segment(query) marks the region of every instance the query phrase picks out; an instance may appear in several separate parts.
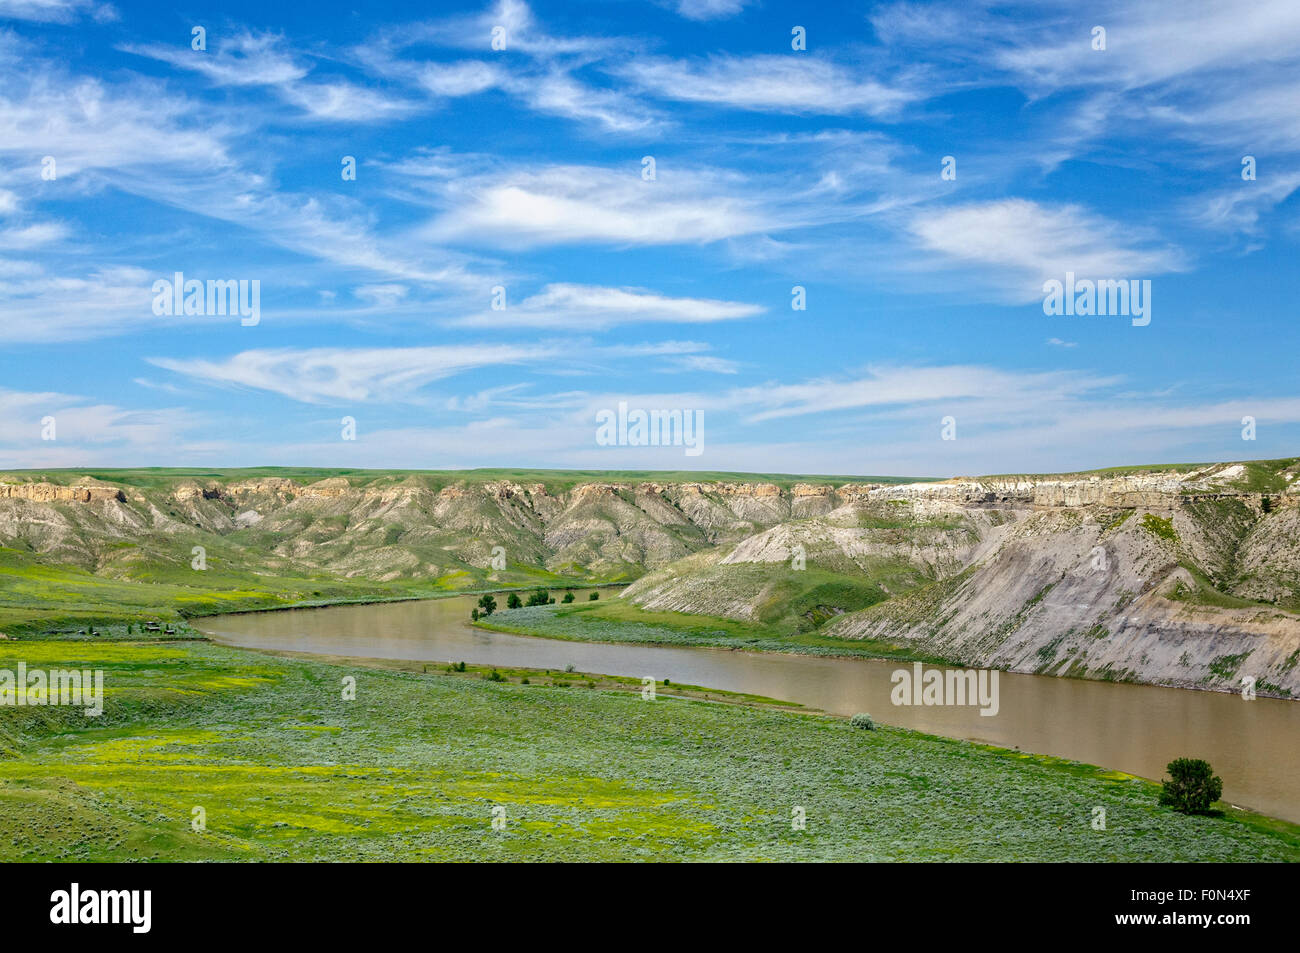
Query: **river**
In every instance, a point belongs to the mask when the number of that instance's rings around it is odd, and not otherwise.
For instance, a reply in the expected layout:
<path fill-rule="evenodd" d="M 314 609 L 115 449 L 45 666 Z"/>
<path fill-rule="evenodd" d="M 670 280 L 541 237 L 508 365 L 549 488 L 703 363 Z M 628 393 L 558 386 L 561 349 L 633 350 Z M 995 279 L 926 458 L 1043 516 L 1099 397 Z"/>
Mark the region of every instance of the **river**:
<path fill-rule="evenodd" d="M 657 679 L 766 696 L 840 714 L 867 712 L 882 723 L 1081 761 L 1152 779 L 1161 779 L 1166 763 L 1179 756 L 1206 758 L 1223 779 L 1225 801 L 1300 823 L 1300 702 L 1261 698 L 1248 701 L 1238 695 L 1042 676 L 1000 673 L 998 714 L 984 717 L 977 707 L 891 705 L 892 672 L 912 666 L 900 662 L 618 643 L 584 643 L 518 636 L 477 629 L 467 624 L 474 596 L 444 599 L 227 615 L 202 620 L 195 627 L 220 643 L 236 646 L 355 657 L 452 662 L 560 670 L 571 664 L 578 671 Z"/>

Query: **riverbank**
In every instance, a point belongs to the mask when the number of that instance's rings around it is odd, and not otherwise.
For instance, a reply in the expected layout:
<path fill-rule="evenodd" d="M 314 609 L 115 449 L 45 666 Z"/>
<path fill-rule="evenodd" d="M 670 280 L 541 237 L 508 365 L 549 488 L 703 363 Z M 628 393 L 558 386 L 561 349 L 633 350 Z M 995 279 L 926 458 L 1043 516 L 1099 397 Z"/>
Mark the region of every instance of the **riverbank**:
<path fill-rule="evenodd" d="M 414 663 L 291 658 L 203 643 L 0 642 L 0 667 L 94 668 L 105 671 L 105 712 L 98 720 L 70 708 L 0 708 L 0 831 L 14 860 L 422 860 L 809 860 L 1300 861 L 1300 826 L 1230 809 L 1221 817 L 1184 817 L 1156 804 L 1156 785 L 1117 772 L 889 727 L 866 731 L 825 715 L 778 710 L 762 699 L 672 697 L 667 685 L 646 701 L 632 678 L 613 684 L 577 673 L 510 671 L 412 671 Z M 1094 827 L 1097 807 L 1105 810 L 1105 830 Z"/>
<path fill-rule="evenodd" d="M 931 664 L 953 664 L 951 660 L 918 651 L 905 645 L 884 640 L 848 640 L 822 635 L 817 632 L 788 634 L 776 627 L 713 616 L 648 611 L 623 601 L 601 601 L 503 609 L 472 623 L 479 628 L 519 635 L 571 641 L 719 648 L 757 652 L 811 655 L 835 658 L 880 659 L 923 662 Z"/>

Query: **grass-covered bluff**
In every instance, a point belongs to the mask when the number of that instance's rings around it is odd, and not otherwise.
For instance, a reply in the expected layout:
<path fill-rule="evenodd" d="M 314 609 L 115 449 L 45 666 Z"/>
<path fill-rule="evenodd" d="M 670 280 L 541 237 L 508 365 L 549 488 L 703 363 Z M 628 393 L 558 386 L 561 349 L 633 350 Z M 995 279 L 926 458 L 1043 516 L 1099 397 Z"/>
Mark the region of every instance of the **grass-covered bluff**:
<path fill-rule="evenodd" d="M 1155 784 L 1091 767 L 890 728 L 862 732 L 839 718 L 667 697 L 643 702 L 637 689 L 576 674 L 503 672 L 499 682 L 406 662 L 408 672 L 278 657 L 201 643 L 43 642 L 0 643 L 0 666 L 91 667 L 105 670 L 106 711 L 97 721 L 69 708 L 0 708 L 0 840 L 9 858 L 29 860 L 639 860 L 1155 860 L 1292 861 L 1300 859 L 1300 827 L 1236 811 L 1222 818 L 1186 817 L 1158 805 Z M 343 677 L 356 677 L 356 701 L 341 700 Z M 791 810 L 806 810 L 807 830 L 791 831 Z M 505 808 L 506 830 L 491 830 L 492 807 Z M 206 811 L 206 832 L 190 830 L 194 807 Z M 1091 829 L 1092 810 L 1106 808 L 1107 830 Z"/>

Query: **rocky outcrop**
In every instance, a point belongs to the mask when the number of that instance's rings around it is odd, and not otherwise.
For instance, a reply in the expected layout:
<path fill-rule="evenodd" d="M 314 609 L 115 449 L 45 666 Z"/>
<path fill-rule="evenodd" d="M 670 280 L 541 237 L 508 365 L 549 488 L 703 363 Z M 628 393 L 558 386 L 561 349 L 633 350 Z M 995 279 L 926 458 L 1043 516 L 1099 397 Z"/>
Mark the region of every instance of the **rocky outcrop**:
<path fill-rule="evenodd" d="M 25 500 L 39 503 L 66 502 L 89 503 L 94 502 L 125 501 L 126 497 L 123 491 L 116 487 L 100 485 L 81 485 L 65 486 L 48 483 L 25 483 L 21 484 L 0 484 L 0 498 Z"/>

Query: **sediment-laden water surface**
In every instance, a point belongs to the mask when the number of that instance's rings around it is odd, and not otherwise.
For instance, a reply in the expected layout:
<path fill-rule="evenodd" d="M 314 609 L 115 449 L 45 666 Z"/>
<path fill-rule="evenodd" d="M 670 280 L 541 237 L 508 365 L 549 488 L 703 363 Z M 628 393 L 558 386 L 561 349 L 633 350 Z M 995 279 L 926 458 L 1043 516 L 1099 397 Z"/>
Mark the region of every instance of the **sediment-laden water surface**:
<path fill-rule="evenodd" d="M 693 648 L 571 642 L 511 635 L 477 629 L 467 624 L 474 596 L 447 599 L 230 615 L 205 619 L 196 627 L 218 641 L 235 646 L 349 656 L 560 669 L 572 664 L 576 670 L 656 679 L 763 695 L 842 714 L 867 711 L 879 722 L 1092 763 L 1153 779 L 1160 778 L 1168 761 L 1181 756 L 1205 758 L 1223 779 L 1225 800 L 1300 823 L 1300 703 L 1273 699 L 1244 700 L 1237 695 L 1028 675 L 999 674 L 998 714 L 985 717 L 978 707 L 892 705 L 892 672 L 912 666 L 895 662 Z"/>

